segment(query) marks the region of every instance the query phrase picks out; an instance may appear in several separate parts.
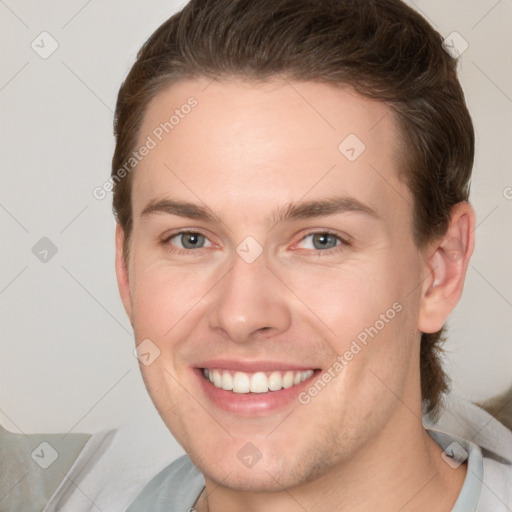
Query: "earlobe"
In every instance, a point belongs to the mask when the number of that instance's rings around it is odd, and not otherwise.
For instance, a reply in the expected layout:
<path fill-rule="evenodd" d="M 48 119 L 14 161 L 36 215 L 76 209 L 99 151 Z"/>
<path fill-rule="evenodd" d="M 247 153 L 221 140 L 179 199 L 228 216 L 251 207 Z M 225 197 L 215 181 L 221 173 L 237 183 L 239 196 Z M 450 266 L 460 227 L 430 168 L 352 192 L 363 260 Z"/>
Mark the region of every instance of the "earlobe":
<path fill-rule="evenodd" d="M 422 332 L 429 333 L 439 331 L 458 302 L 462 293 L 468 265 L 474 246 L 474 234 L 475 218 L 473 208 L 466 202 L 456 204 L 452 209 L 449 226 L 444 236 L 433 243 L 429 247 L 425 263 L 426 269 L 429 275 L 425 281 L 422 292 L 418 329 Z"/>
<path fill-rule="evenodd" d="M 116 226 L 115 243 L 116 247 L 115 266 L 119 292 L 126 312 L 133 326 L 132 317 L 132 313 L 130 291 L 128 266 L 124 249 L 125 236 L 122 228 L 118 223 Z"/>

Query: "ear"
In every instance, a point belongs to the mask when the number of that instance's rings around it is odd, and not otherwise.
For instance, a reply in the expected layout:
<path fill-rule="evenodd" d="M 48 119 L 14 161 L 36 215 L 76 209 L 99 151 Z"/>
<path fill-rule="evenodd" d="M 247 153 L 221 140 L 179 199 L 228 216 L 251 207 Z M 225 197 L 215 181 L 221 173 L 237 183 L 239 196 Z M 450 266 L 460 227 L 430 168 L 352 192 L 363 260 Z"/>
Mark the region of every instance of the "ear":
<path fill-rule="evenodd" d="M 462 294 L 468 264 L 474 248 L 475 215 L 471 206 L 466 202 L 461 202 L 452 207 L 449 225 L 446 234 L 441 238 L 429 245 L 426 255 L 425 265 L 429 276 L 424 282 L 422 293 L 418 324 L 418 329 L 425 333 L 433 333 L 440 330 L 455 307 Z"/>
<path fill-rule="evenodd" d="M 124 249 L 125 234 L 123 229 L 118 223 L 116 226 L 115 241 L 116 249 L 115 264 L 116 274 L 120 296 L 127 314 L 130 320 L 130 322 L 133 326 L 132 317 L 132 310 L 130 292 L 129 277 L 128 266 Z"/>

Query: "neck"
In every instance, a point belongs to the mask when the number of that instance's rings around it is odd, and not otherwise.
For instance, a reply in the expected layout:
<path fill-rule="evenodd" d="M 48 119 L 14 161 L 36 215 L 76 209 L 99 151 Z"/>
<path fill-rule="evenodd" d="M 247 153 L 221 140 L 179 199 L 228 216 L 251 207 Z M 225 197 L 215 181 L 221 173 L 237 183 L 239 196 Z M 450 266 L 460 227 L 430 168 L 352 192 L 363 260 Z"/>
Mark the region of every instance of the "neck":
<path fill-rule="evenodd" d="M 451 511 L 463 484 L 467 469 L 465 464 L 454 470 L 441 459 L 442 449 L 428 435 L 419 419 L 403 406 L 400 412 L 387 426 L 378 437 L 367 443 L 349 460 L 344 460 L 319 477 L 290 489 L 285 489 L 281 492 L 245 492 L 228 488 L 205 477 L 206 485 L 205 492 L 196 505 L 197 512 L 232 512 L 243 510 L 254 512 L 272 512 L 276 511 L 298 512 L 320 510 L 324 512 L 365 512 L 369 509 L 377 509 L 381 512 L 417 512 L 432 509 L 442 512 Z"/>

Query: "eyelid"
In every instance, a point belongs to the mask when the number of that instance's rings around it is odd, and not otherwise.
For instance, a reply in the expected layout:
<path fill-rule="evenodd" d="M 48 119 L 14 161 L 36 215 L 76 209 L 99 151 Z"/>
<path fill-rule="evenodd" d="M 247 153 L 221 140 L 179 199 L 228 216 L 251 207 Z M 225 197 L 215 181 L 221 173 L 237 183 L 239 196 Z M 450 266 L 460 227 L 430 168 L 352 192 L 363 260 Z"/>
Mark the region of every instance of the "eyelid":
<path fill-rule="evenodd" d="M 292 244 L 291 250 L 301 250 L 317 254 L 336 251 L 351 246 L 353 238 L 349 235 L 345 233 L 340 233 L 331 229 L 321 228 L 312 228 L 300 236 L 299 240 Z M 180 253 L 200 253 L 206 249 L 217 248 L 221 245 L 212 241 L 209 235 L 199 228 L 181 228 L 164 235 L 161 239 L 159 243 L 164 246 L 170 251 Z M 314 249 L 304 249 L 295 247 L 306 238 L 316 234 L 327 234 L 335 237 L 341 242 L 331 248 L 322 250 Z M 203 247 L 195 249 L 184 249 L 169 243 L 171 239 L 177 236 L 188 233 L 198 234 L 204 236 L 211 245 L 207 247 Z"/>
<path fill-rule="evenodd" d="M 295 241 L 291 249 L 294 250 L 302 250 L 313 253 L 323 253 L 335 251 L 352 245 L 352 238 L 347 234 L 343 233 L 343 234 L 330 229 L 320 228 L 315 228 L 301 235 L 300 239 L 296 243 Z M 335 246 L 331 248 L 321 250 L 315 249 L 304 249 L 296 247 L 299 243 L 306 239 L 307 237 L 316 235 L 319 234 L 325 234 L 333 236 L 337 238 L 340 242 Z"/>
<path fill-rule="evenodd" d="M 173 231 L 162 236 L 159 242 L 160 245 L 162 245 L 170 251 L 178 253 L 199 253 L 206 249 L 210 249 L 212 247 L 217 247 L 220 245 L 212 241 L 210 236 L 205 233 L 202 229 L 196 228 L 182 228 Z M 202 247 L 195 249 L 187 249 L 179 247 L 175 245 L 170 242 L 172 238 L 186 234 L 196 234 L 204 236 L 205 238 L 211 245 L 207 247 Z"/>
<path fill-rule="evenodd" d="M 210 241 L 208 237 L 207 237 L 201 233 L 191 232 L 179 232 L 169 237 L 168 240 L 169 241 L 176 238 L 181 237 L 184 235 L 188 234 L 192 234 L 202 236 L 204 239 L 209 245 L 205 246 L 209 247 L 213 246 L 212 242 Z M 194 248 L 194 250 L 202 249 L 205 248 L 205 247 L 201 247 L 197 248 Z M 181 247 L 180 247 L 180 249 L 185 249 Z"/>

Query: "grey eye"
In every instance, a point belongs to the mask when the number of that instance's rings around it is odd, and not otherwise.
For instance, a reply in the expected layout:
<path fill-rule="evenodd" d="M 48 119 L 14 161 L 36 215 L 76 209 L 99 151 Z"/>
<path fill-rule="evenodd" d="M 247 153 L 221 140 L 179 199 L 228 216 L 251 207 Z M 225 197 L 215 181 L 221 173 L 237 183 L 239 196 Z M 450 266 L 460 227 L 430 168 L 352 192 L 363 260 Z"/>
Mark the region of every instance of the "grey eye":
<path fill-rule="evenodd" d="M 195 249 L 202 248 L 208 245 L 208 241 L 205 236 L 199 233 L 186 232 L 184 233 L 180 233 L 172 237 L 170 240 L 173 244 L 181 248 L 188 249 Z"/>
<path fill-rule="evenodd" d="M 299 247 L 304 249 L 323 250 L 331 249 L 337 246 L 341 241 L 339 237 L 335 235 L 328 233 L 312 233 L 304 237 L 300 242 Z"/>
<path fill-rule="evenodd" d="M 316 249 L 327 249 L 332 248 L 336 246 L 338 242 L 338 238 L 334 235 L 327 233 L 321 233 L 317 234 L 314 234 L 312 239 L 313 245 Z"/>

